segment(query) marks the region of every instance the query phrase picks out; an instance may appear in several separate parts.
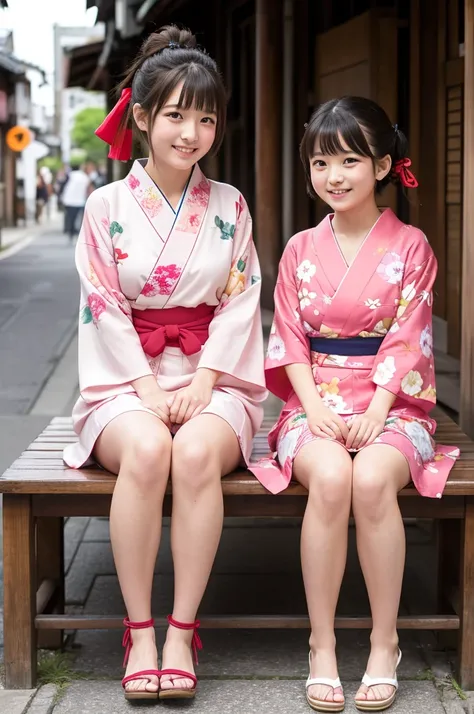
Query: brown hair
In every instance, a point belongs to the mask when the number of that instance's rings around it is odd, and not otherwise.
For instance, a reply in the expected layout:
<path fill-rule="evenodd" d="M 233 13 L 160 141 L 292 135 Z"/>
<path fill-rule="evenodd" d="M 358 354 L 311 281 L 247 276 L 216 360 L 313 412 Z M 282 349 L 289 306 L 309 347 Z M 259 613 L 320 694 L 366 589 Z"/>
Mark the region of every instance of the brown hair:
<path fill-rule="evenodd" d="M 174 25 L 163 26 L 158 32 L 150 34 L 143 44 L 136 59 L 128 70 L 125 77 L 118 87 L 119 91 L 131 86 L 132 94 L 129 109 L 123 120 L 123 128 L 133 120 L 132 106 L 137 102 L 147 112 L 150 126 L 152 125 L 158 113 L 170 95 L 179 84 L 183 84 L 177 107 L 185 110 L 193 107 L 199 111 L 215 112 L 217 117 L 215 138 L 211 150 L 212 155 L 217 152 L 223 140 L 225 129 L 227 98 L 222 78 L 215 62 L 204 50 L 198 47 L 195 36 L 188 29 L 181 29 Z M 153 156 L 153 148 L 148 140 L 147 133 L 140 130 L 133 121 L 134 130 L 149 148 Z"/>
<path fill-rule="evenodd" d="M 315 199 L 316 195 L 311 182 L 311 161 L 317 140 L 322 154 L 333 155 L 345 152 L 340 140 L 340 136 L 351 151 L 365 157 L 371 158 L 373 162 L 388 155 L 392 158 L 392 168 L 397 161 L 407 156 L 408 144 L 406 137 L 397 125 L 393 126 L 386 112 L 375 102 L 367 98 L 354 96 L 347 96 L 325 102 L 316 109 L 307 125 L 300 146 L 300 157 L 304 167 L 309 195 Z M 399 177 L 391 171 L 381 181 L 377 181 L 376 193 L 380 193 L 389 183 L 399 183 Z"/>

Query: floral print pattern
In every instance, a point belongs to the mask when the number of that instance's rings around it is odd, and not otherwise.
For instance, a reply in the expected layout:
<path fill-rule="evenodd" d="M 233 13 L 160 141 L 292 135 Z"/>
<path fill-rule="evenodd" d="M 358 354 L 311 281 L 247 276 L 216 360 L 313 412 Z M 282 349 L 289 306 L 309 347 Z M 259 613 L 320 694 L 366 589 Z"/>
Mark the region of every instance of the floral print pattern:
<path fill-rule="evenodd" d="M 127 181 L 131 189 L 134 191 L 139 188 L 140 184 L 140 183 L 139 179 L 132 174 L 129 174 Z"/>
<path fill-rule="evenodd" d="M 273 360 L 281 361 L 284 357 L 286 353 L 286 349 L 283 340 L 279 336 L 275 334 L 271 334 L 269 338 L 267 353 L 269 358 Z"/>
<path fill-rule="evenodd" d="M 383 386 L 389 383 L 395 374 L 396 370 L 395 364 L 395 360 L 393 356 L 389 355 L 385 359 L 384 361 L 378 364 L 374 376 L 374 382 L 378 385 Z"/>
<path fill-rule="evenodd" d="M 420 338 L 420 347 L 421 351 L 426 358 L 431 358 L 433 353 L 433 341 L 432 332 L 428 324 L 421 333 Z"/>
<path fill-rule="evenodd" d="M 82 308 L 81 315 L 81 320 L 83 324 L 87 324 L 93 322 L 96 327 L 100 317 L 106 310 L 106 301 L 102 296 L 96 293 L 91 293 L 87 299 L 87 305 Z"/>
<path fill-rule="evenodd" d="M 310 262 L 310 260 L 306 259 L 301 262 L 297 269 L 296 274 L 297 279 L 307 283 L 309 283 L 316 272 L 316 266 Z"/>
<path fill-rule="evenodd" d="M 402 280 L 405 266 L 398 253 L 390 252 L 383 257 L 377 269 L 377 273 L 387 282 L 391 284 L 399 284 Z"/>
<path fill-rule="evenodd" d="M 285 439 L 289 420 L 303 408 L 289 381 L 285 368 L 288 364 L 307 364 L 311 367 L 316 387 L 324 404 L 347 420 L 367 410 L 377 389 L 385 389 L 393 394 L 395 399 L 384 429 L 377 442 L 392 445 L 406 456 L 414 483 L 422 495 L 440 498 L 451 466 L 448 447 L 434 444 L 432 440 L 436 425 L 429 413 L 436 400 L 433 359 L 432 290 L 436 274 L 436 260 L 426 238 L 418 229 L 403 225 L 389 208 L 383 213 L 367 237 L 350 268 L 343 260 L 332 230 L 330 216 L 315 228 L 299 233 L 288 242 L 281 260 L 275 294 L 275 315 L 266 363 L 267 388 L 285 402 L 282 413 L 270 436 L 270 446 L 274 453 L 275 467 L 253 471 L 269 490 L 276 493 L 286 487 L 291 476 L 291 462 L 305 438 L 312 439 L 309 427 L 294 443 L 294 439 L 284 441 L 294 446 L 292 455 L 286 446 L 278 456 L 279 439 Z M 309 339 L 313 336 L 324 338 L 383 337 L 376 354 L 351 357 L 310 351 Z M 337 352 L 331 341 L 330 353 Z"/>
<path fill-rule="evenodd" d="M 298 296 L 300 303 L 300 310 L 302 311 L 304 308 L 309 306 L 314 298 L 316 298 L 316 292 L 310 292 L 307 288 L 303 288 L 298 292 Z"/>
<path fill-rule="evenodd" d="M 141 199 L 140 203 L 142 207 L 150 218 L 155 218 L 159 213 L 163 203 L 158 193 L 154 187 L 150 186 L 145 190 Z"/>
<path fill-rule="evenodd" d="M 405 376 L 402 381 L 401 384 L 402 391 L 406 394 L 412 396 L 416 396 L 421 392 L 423 385 L 423 380 L 420 373 L 416 370 L 410 370 Z"/>
<path fill-rule="evenodd" d="M 181 275 L 182 268 L 176 264 L 166 265 L 167 266 L 159 265 L 157 266 L 152 274 L 148 279 L 142 290 L 142 294 L 146 297 L 153 297 L 157 295 L 171 295 L 172 292 Z"/>

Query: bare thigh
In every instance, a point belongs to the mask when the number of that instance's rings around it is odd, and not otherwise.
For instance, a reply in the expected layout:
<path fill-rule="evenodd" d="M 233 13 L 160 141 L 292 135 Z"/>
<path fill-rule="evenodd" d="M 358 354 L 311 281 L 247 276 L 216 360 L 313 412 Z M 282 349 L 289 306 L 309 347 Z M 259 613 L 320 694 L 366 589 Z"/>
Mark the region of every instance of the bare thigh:
<path fill-rule="evenodd" d="M 397 493 L 409 483 L 411 479 L 409 465 L 404 455 L 394 446 L 387 444 L 372 444 L 359 451 L 354 459 L 353 476 L 355 492 L 373 489 L 374 493 L 381 492 L 387 490 Z"/>
<path fill-rule="evenodd" d="M 168 428 L 158 417 L 144 411 L 128 411 L 114 418 L 102 431 L 96 442 L 93 453 L 95 459 L 107 470 L 115 474 L 119 473 L 121 464 L 125 454 L 139 444 L 150 446 L 151 450 L 155 447 L 164 447 L 168 444 L 171 449 L 171 436 Z"/>
<path fill-rule="evenodd" d="M 219 466 L 221 476 L 228 474 L 238 466 L 242 458 L 240 447 L 237 436 L 231 426 L 222 417 L 205 413 L 191 419 L 180 428 L 173 441 L 172 454 L 172 460 L 183 461 L 196 464 L 203 460 L 207 461 L 212 458 Z"/>
<path fill-rule="evenodd" d="M 298 453 L 293 462 L 293 477 L 310 491 L 311 485 L 326 483 L 330 488 L 330 484 L 341 485 L 350 482 L 352 471 L 352 459 L 344 447 L 335 441 L 323 439 L 317 439 L 304 445 Z"/>

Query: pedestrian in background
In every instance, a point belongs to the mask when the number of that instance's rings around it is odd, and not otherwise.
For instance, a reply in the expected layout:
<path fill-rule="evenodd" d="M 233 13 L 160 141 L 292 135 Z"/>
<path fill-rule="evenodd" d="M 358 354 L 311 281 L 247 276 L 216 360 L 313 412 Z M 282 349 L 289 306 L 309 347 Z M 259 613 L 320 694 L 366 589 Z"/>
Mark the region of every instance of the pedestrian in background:
<path fill-rule="evenodd" d="M 79 231 L 78 226 L 82 217 L 87 198 L 95 187 L 90 178 L 91 166 L 86 164 L 72 169 L 62 194 L 62 203 L 64 207 L 64 231 L 72 242 Z"/>

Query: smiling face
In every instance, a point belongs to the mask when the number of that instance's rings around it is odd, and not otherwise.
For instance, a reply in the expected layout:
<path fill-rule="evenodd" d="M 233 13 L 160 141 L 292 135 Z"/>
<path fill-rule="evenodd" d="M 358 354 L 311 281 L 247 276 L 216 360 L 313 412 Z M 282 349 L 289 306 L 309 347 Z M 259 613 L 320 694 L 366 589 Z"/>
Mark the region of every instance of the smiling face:
<path fill-rule="evenodd" d="M 316 140 L 313 154 L 310 158 L 310 171 L 311 183 L 316 194 L 335 211 L 347 211 L 366 203 L 367 201 L 374 200 L 376 182 L 382 180 L 389 172 L 391 165 L 391 160 L 389 156 L 375 161 L 370 157 L 364 156 L 352 151 L 339 133 L 338 140 L 341 150 L 334 153 L 323 153 L 320 146 L 320 142 Z"/>
<path fill-rule="evenodd" d="M 217 120 L 216 113 L 196 109 L 192 106 L 187 109 L 178 106 L 184 83 L 180 83 L 173 91 L 157 114 L 150 132 L 148 130 L 148 120 L 146 114 L 139 104 L 134 104 L 133 111 L 135 120 L 139 128 L 148 133 L 148 141 L 152 148 L 152 152 L 155 165 L 159 165 L 176 170 L 188 171 L 204 156 L 208 153 L 213 145 L 216 134 Z"/>

